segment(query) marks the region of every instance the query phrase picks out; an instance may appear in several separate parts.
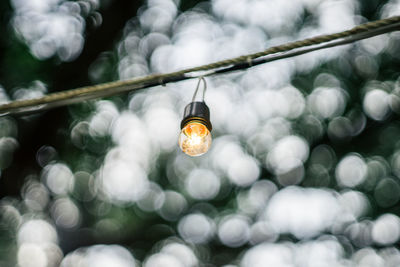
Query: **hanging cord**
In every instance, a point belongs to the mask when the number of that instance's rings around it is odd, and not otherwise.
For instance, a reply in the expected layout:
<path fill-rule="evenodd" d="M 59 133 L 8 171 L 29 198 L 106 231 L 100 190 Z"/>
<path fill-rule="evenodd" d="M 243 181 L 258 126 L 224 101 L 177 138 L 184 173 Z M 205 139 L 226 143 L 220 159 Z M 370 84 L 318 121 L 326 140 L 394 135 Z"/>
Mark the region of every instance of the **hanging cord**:
<path fill-rule="evenodd" d="M 205 79 L 204 76 L 200 76 L 199 79 L 197 86 L 192 98 L 192 102 L 196 101 L 195 100 L 195 98 L 197 94 L 201 81 L 203 81 L 204 86 L 203 89 L 202 102 L 204 102 L 205 97 L 205 93 L 207 89 L 207 84 Z"/>
<path fill-rule="evenodd" d="M 0 106 L 0 116 L 10 114 L 28 114 L 56 107 L 82 102 L 86 100 L 115 95 L 120 93 L 157 86 L 198 77 L 195 73 L 201 71 L 209 71 L 202 76 L 209 76 L 217 74 L 246 69 L 254 66 L 260 64 L 294 56 L 325 48 L 346 44 L 390 32 L 400 30 L 400 16 L 396 16 L 389 18 L 366 23 L 355 27 L 349 30 L 332 34 L 318 36 L 277 46 L 272 47 L 260 52 L 220 61 L 213 63 L 164 74 L 155 74 L 129 80 L 122 80 L 53 93 L 47 95 L 39 98 L 24 100 L 16 100 Z"/>

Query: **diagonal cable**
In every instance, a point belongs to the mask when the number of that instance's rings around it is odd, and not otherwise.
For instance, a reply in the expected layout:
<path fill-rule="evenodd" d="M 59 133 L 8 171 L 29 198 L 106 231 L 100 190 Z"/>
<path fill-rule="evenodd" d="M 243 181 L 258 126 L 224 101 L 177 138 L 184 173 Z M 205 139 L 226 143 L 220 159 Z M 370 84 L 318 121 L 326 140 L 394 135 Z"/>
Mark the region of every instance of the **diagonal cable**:
<path fill-rule="evenodd" d="M 208 76 L 240 70 L 249 68 L 253 66 L 281 59 L 299 55 L 326 48 L 352 43 L 356 41 L 368 38 L 390 32 L 400 30 L 400 16 L 394 16 L 389 18 L 366 23 L 345 31 L 341 32 L 313 37 L 272 47 L 260 52 L 254 53 L 182 70 L 163 74 L 154 74 L 128 80 L 123 80 L 78 88 L 49 94 L 39 98 L 13 101 L 0 106 L 0 116 L 11 114 L 27 114 L 65 105 L 82 102 L 86 100 L 115 95 L 124 92 L 147 88 L 168 83 L 186 80 L 186 79 L 197 78 L 196 72 L 207 72 L 204 76 Z"/>

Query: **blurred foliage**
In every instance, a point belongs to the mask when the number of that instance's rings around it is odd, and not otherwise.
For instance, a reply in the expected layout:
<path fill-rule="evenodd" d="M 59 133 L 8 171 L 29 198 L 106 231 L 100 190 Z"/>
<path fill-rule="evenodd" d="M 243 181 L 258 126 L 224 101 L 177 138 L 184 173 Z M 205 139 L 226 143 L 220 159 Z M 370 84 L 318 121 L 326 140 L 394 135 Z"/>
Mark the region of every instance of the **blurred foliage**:
<path fill-rule="evenodd" d="M 126 266 L 161 266 L 259 266 L 276 256 L 275 266 L 334 266 L 364 266 L 369 258 L 371 266 L 399 266 L 400 210 L 400 168 L 399 125 L 400 101 L 398 33 L 328 52 L 317 53 L 210 79 L 206 100 L 210 105 L 214 129 L 212 151 L 200 158 L 188 158 L 177 149 L 179 117 L 192 92 L 193 82 L 185 82 L 55 109 L 31 116 L 0 118 L 0 266 L 63 266 Z M 172 0 L 122 1 L 113 0 L 45 1 L 50 7 L 38 5 L 38 16 L 33 16 L 28 9 L 34 1 L 13 0 L 0 2 L 0 100 L 25 98 L 82 86 L 166 71 L 260 50 L 274 44 L 326 31 L 344 30 L 348 20 L 357 24 L 382 17 L 387 11 L 400 10 L 400 1 L 342 1 L 346 12 L 341 22 L 323 13 L 331 8 L 318 1 L 300 1 L 290 8 L 275 1 L 269 14 L 265 8 L 268 1 L 258 1 L 262 8 L 251 7 L 256 1 L 183 1 Z M 264 13 L 277 16 L 264 26 Z M 69 27 L 75 30 L 73 37 L 60 34 Z M 55 32 L 49 25 L 60 23 L 57 18 L 65 19 Z M 48 23 L 29 25 L 39 17 Z M 274 7 L 285 13 L 275 15 Z M 322 27 L 325 18 L 331 21 Z"/>

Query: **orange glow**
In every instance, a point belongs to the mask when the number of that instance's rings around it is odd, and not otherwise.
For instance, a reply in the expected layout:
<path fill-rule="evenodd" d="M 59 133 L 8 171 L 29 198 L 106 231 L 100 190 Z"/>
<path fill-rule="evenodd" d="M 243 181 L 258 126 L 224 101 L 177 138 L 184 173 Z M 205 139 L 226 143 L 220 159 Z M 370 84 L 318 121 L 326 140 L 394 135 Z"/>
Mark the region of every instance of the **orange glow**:
<path fill-rule="evenodd" d="M 209 132 L 207 128 L 203 124 L 195 122 L 194 122 L 187 124 L 183 129 L 184 133 L 189 137 L 193 137 L 197 136 L 198 137 L 202 137 L 206 136 Z"/>
<path fill-rule="evenodd" d="M 191 156 L 198 156 L 203 154 L 207 152 L 210 146 L 212 141 L 210 132 L 205 125 L 198 122 L 190 122 L 183 128 L 179 137 L 179 145 L 182 151 L 187 154 Z"/>

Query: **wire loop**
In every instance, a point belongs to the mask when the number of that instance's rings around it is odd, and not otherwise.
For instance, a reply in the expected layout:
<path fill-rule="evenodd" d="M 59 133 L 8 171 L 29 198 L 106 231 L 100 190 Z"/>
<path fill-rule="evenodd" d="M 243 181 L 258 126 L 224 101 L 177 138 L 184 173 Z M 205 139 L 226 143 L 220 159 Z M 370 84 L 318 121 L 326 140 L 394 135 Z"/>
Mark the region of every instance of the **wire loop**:
<path fill-rule="evenodd" d="M 251 57 L 249 55 L 246 60 L 247 60 L 247 63 L 249 67 L 252 67 L 253 65 L 253 61 Z"/>
<path fill-rule="evenodd" d="M 199 79 L 197 86 L 192 98 L 192 102 L 194 102 L 200 86 L 201 81 L 203 81 L 204 86 L 203 89 L 202 102 L 204 102 L 205 97 L 205 93 L 207 89 L 207 84 L 205 79 L 204 76 L 200 76 Z"/>

